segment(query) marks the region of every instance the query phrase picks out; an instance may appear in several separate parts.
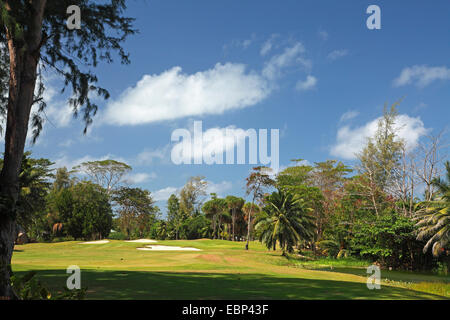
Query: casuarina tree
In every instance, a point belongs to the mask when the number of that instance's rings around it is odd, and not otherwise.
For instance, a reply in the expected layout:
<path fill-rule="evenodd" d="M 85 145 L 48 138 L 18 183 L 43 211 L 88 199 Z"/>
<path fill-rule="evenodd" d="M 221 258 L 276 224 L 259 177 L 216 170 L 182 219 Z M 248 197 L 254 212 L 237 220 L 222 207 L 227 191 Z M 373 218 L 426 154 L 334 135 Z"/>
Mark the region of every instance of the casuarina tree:
<path fill-rule="evenodd" d="M 0 115 L 6 116 L 6 126 L 2 130 L 5 140 L 4 164 L 0 176 L 0 296 L 14 298 L 15 296 L 10 284 L 11 268 L 11 260 L 16 232 L 16 205 L 20 190 L 19 175 L 29 124 L 31 123 L 33 140 L 37 138 L 42 128 L 43 122 L 42 115 L 46 105 L 43 96 L 45 89 L 42 73 L 42 69 L 50 69 L 60 75 L 64 84 L 62 90 L 69 89 L 71 94 L 68 102 L 73 108 L 75 115 L 81 115 L 85 123 L 85 132 L 98 108 L 90 98 L 92 94 L 105 98 L 109 97 L 108 91 L 97 85 L 97 78 L 93 70 L 101 61 L 112 62 L 113 54 L 117 54 L 122 63 L 129 63 L 128 55 L 122 45 L 126 37 L 136 32 L 132 27 L 133 19 L 124 16 L 125 0 L 96 1 L 92 0 L 0 0 L 0 49 L 2 53 L 0 60 L 0 86 L 8 98 L 0 100 Z M 68 8 L 80 8 L 81 16 L 80 25 L 69 29 L 68 18 L 72 17 L 68 13 Z M 38 111 L 31 112 L 33 104 Z M 8 83 L 5 89 L 5 77 Z"/>

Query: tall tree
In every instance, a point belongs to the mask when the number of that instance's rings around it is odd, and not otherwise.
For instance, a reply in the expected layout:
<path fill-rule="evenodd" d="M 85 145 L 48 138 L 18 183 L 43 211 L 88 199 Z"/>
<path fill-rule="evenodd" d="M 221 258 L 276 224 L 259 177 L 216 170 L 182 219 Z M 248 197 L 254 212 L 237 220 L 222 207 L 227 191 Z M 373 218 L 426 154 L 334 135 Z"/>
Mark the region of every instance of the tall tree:
<path fill-rule="evenodd" d="M 92 92 L 101 97 L 108 98 L 109 94 L 106 90 L 96 85 L 97 78 L 91 69 L 96 67 L 100 61 L 111 62 L 113 52 L 117 52 L 122 63 L 129 63 L 128 56 L 121 45 L 127 37 L 136 32 L 132 27 L 133 19 L 123 16 L 123 12 L 126 7 L 125 0 L 113 0 L 101 3 L 91 0 L 0 0 L 0 48 L 7 48 L 8 64 L 8 71 L 4 71 L 5 64 L 2 58 L 0 76 L 9 77 L 7 104 L 0 104 L 0 113 L 6 115 L 4 165 L 0 174 L 0 296 L 16 297 L 10 285 L 11 261 L 16 231 L 16 205 L 19 194 L 19 174 L 30 118 L 32 123 L 34 140 L 38 137 L 43 125 L 42 113 L 46 106 L 43 94 L 45 87 L 42 81 L 36 81 L 42 76 L 41 69 L 48 68 L 54 70 L 63 78 L 65 88 L 70 88 L 72 92 L 69 102 L 73 108 L 75 115 L 82 114 L 87 129 L 97 111 L 97 106 L 90 98 Z M 77 5 L 82 11 L 81 27 L 77 29 L 68 29 L 67 24 L 67 8 L 72 5 Z M 37 104 L 38 111 L 31 115 L 32 104 Z M 0 83 L 4 83 L 4 77 Z"/>
<path fill-rule="evenodd" d="M 244 237 L 246 238 L 247 240 L 249 224 L 250 226 L 250 232 L 251 236 L 253 233 L 255 222 L 255 218 L 259 215 L 261 211 L 261 207 L 258 204 L 250 202 L 246 202 L 242 208 L 243 214 L 242 220 L 241 218 L 240 220 L 238 216 L 238 224 L 237 224 L 239 232 L 240 230 L 240 235 Z M 241 227 L 239 224 L 240 221 L 243 225 Z"/>
<path fill-rule="evenodd" d="M 71 174 L 67 169 L 66 167 L 56 169 L 55 178 L 53 184 L 53 189 L 58 190 L 68 188 L 72 185 L 72 181 L 70 175 Z"/>
<path fill-rule="evenodd" d="M 97 161 L 93 161 L 85 162 L 73 168 L 75 171 L 79 171 L 83 172 L 88 175 L 91 181 L 103 187 L 110 196 L 111 196 L 115 189 L 119 187 L 120 183 L 123 182 L 123 177 L 133 169 L 125 163 L 114 160 L 101 160 Z"/>
<path fill-rule="evenodd" d="M 367 177 L 369 183 L 366 185 L 367 193 L 371 200 L 373 209 L 378 217 L 381 205 L 376 200 L 376 194 L 380 191 L 390 193 L 394 184 L 393 180 L 396 178 L 395 173 L 399 166 L 402 153 L 402 147 L 405 143 L 399 139 L 397 133 L 399 128 L 396 126 L 397 114 L 398 116 L 397 108 L 398 102 L 395 102 L 389 109 L 385 106 L 383 115 L 378 122 L 378 127 L 374 136 L 368 138 L 366 147 L 357 155 L 359 160 L 359 171 Z"/>
<path fill-rule="evenodd" d="M 204 212 L 206 217 L 210 219 L 213 231 L 213 239 L 218 239 L 220 234 L 221 227 L 221 223 L 222 215 L 226 212 L 227 206 L 225 199 L 217 198 L 217 195 L 215 193 L 211 193 L 212 199 L 204 203 L 202 207 L 202 211 Z"/>
<path fill-rule="evenodd" d="M 206 191 L 207 183 L 203 176 L 195 176 L 190 178 L 180 192 L 180 208 L 186 216 L 191 216 L 197 211 L 199 211 L 203 201 L 203 197 L 206 196 Z"/>
<path fill-rule="evenodd" d="M 314 214 L 316 218 L 316 241 L 321 241 L 325 227 L 333 214 L 335 213 L 337 204 L 343 196 L 342 191 L 347 174 L 353 172 L 350 168 L 339 161 L 333 160 L 328 160 L 323 162 L 316 162 L 313 171 L 311 172 L 312 188 L 308 189 L 308 194 L 299 197 L 303 199 L 314 209 Z M 315 191 L 313 187 L 318 188 L 319 192 Z M 315 245 L 312 246 L 315 250 Z"/>
<path fill-rule="evenodd" d="M 227 203 L 228 209 L 230 210 L 231 214 L 232 234 L 232 241 L 236 241 L 235 227 L 236 223 L 237 220 L 240 215 L 242 215 L 242 209 L 246 201 L 242 198 L 237 197 L 233 196 L 227 196 L 225 199 Z"/>
<path fill-rule="evenodd" d="M 253 206 L 258 199 L 262 199 L 264 192 L 266 188 L 275 184 L 275 182 L 269 175 L 271 169 L 266 167 L 259 166 L 253 168 L 253 170 L 250 174 L 246 179 L 246 195 L 252 195 L 252 205 L 248 214 L 248 218 L 247 223 L 248 223 L 247 234 L 247 239 L 245 249 L 248 250 L 251 233 L 252 215 Z"/>
<path fill-rule="evenodd" d="M 426 139 L 419 144 L 417 155 L 418 155 L 414 160 L 414 170 L 417 176 L 422 183 L 425 184 L 425 201 L 431 201 L 435 192 L 435 186 L 433 182 L 441 173 L 441 169 L 443 169 L 443 164 L 447 155 L 442 153 L 442 149 L 448 148 L 448 144 L 444 138 L 444 130 L 435 135 L 427 135 Z"/>
<path fill-rule="evenodd" d="M 183 213 L 180 209 L 180 205 L 178 197 L 174 194 L 172 194 L 169 198 L 167 202 L 167 220 L 170 225 L 172 225 L 175 230 L 175 239 L 178 240 L 180 228 L 184 221 L 184 217 Z"/>
<path fill-rule="evenodd" d="M 144 190 L 139 188 L 121 187 L 114 194 L 112 198 L 116 206 L 120 228 L 126 234 L 127 238 L 134 236 L 142 237 L 149 232 L 151 224 L 155 218 L 156 207 L 154 206 L 154 202 L 148 190 Z"/>

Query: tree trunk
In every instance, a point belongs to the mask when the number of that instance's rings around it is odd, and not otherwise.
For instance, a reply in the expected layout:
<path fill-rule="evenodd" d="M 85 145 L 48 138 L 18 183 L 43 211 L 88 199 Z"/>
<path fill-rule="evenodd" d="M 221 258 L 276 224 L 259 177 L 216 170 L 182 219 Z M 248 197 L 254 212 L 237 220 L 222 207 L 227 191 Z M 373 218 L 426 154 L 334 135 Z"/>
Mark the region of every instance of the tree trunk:
<path fill-rule="evenodd" d="M 29 117 L 33 101 L 36 82 L 37 67 L 40 55 L 42 21 L 46 0 L 35 0 L 30 4 L 34 14 L 28 26 L 29 28 L 19 40 L 12 30 L 6 30 L 10 62 L 10 73 L 6 131 L 5 136 L 5 147 L 3 168 L 0 174 L 0 296 L 8 298 L 17 298 L 10 285 L 11 267 L 11 261 L 16 235 L 16 205 L 19 194 L 19 175 L 28 128 Z M 8 1 L 5 8 L 10 11 Z"/>
<path fill-rule="evenodd" d="M 247 251 L 249 248 L 250 233 L 251 225 L 251 216 L 255 199 L 254 197 L 252 203 L 249 213 L 248 218 L 248 225 L 247 236 L 247 240 L 245 248 Z"/>
<path fill-rule="evenodd" d="M 235 209 L 233 209 L 232 218 L 232 241 L 235 241 L 235 217 L 236 219 L 235 214 Z"/>

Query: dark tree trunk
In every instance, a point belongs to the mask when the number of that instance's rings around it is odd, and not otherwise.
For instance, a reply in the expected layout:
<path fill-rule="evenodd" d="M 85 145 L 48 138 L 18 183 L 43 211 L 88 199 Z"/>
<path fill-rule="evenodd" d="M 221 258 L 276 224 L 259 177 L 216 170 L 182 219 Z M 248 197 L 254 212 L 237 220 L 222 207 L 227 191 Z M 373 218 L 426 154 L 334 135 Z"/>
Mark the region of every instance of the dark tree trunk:
<path fill-rule="evenodd" d="M 236 241 L 235 236 L 235 225 L 236 215 L 235 211 L 237 210 L 233 209 L 232 218 L 232 241 Z"/>
<path fill-rule="evenodd" d="M 249 249 L 249 245 L 251 228 L 251 217 L 255 200 L 255 197 L 253 197 L 252 203 L 248 216 L 248 220 L 247 239 L 245 249 L 247 250 Z"/>
<path fill-rule="evenodd" d="M 5 147 L 3 168 L 0 174 L 0 296 L 8 298 L 16 298 L 10 284 L 11 268 L 11 261 L 16 235 L 16 205 L 19 194 L 19 173 L 28 129 L 28 125 L 31 108 L 33 103 L 36 80 L 37 67 L 40 55 L 42 21 L 46 0 L 35 0 L 30 4 L 33 11 L 33 17 L 29 23 L 29 29 L 20 40 L 10 29 L 6 31 L 10 60 L 10 72 L 9 91 L 7 111 L 7 121 L 5 137 Z M 7 1 L 5 6 L 9 11 L 9 5 Z"/>
<path fill-rule="evenodd" d="M 0 220 L 0 298 L 9 298 L 14 299 L 16 297 L 10 285 L 10 276 L 12 275 L 11 264 L 11 260 L 13 251 L 16 232 L 16 226 L 15 219 L 7 216 L 2 209 L 2 214 Z"/>

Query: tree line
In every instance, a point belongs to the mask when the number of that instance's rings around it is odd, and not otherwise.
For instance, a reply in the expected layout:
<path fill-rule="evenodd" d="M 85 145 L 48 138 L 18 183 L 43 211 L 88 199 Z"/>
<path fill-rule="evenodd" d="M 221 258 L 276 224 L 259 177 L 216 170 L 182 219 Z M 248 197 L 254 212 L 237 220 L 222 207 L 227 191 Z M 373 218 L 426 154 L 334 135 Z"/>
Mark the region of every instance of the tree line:
<path fill-rule="evenodd" d="M 125 163 L 113 160 L 84 162 L 69 172 L 66 168 L 50 169 L 53 164 L 49 159 L 33 159 L 29 152 L 24 153 L 20 175 L 20 190 L 18 202 L 18 223 L 32 241 L 51 241 L 57 239 L 134 239 L 147 237 L 155 239 L 172 240 L 207 238 L 234 241 L 245 241 L 245 249 L 249 249 L 250 241 L 257 239 L 271 249 L 281 248 L 283 255 L 311 252 L 313 256 L 325 256 L 336 258 L 352 256 L 395 268 L 410 269 L 448 268 L 449 214 L 449 196 L 450 164 L 444 161 L 442 136 L 428 137 L 429 143 L 410 151 L 398 136 L 396 104 L 385 109 L 376 132 L 359 154 L 357 163 L 352 167 L 334 159 L 311 164 L 301 159 L 293 160 L 291 165 L 276 173 L 265 167 L 255 167 L 245 180 L 246 198 L 228 195 L 223 198 L 214 193 L 207 195 L 207 180 L 201 176 L 191 177 L 180 191 L 171 195 L 167 201 L 167 214 L 163 216 L 148 190 L 131 186 L 126 179 L 132 168 Z"/>

